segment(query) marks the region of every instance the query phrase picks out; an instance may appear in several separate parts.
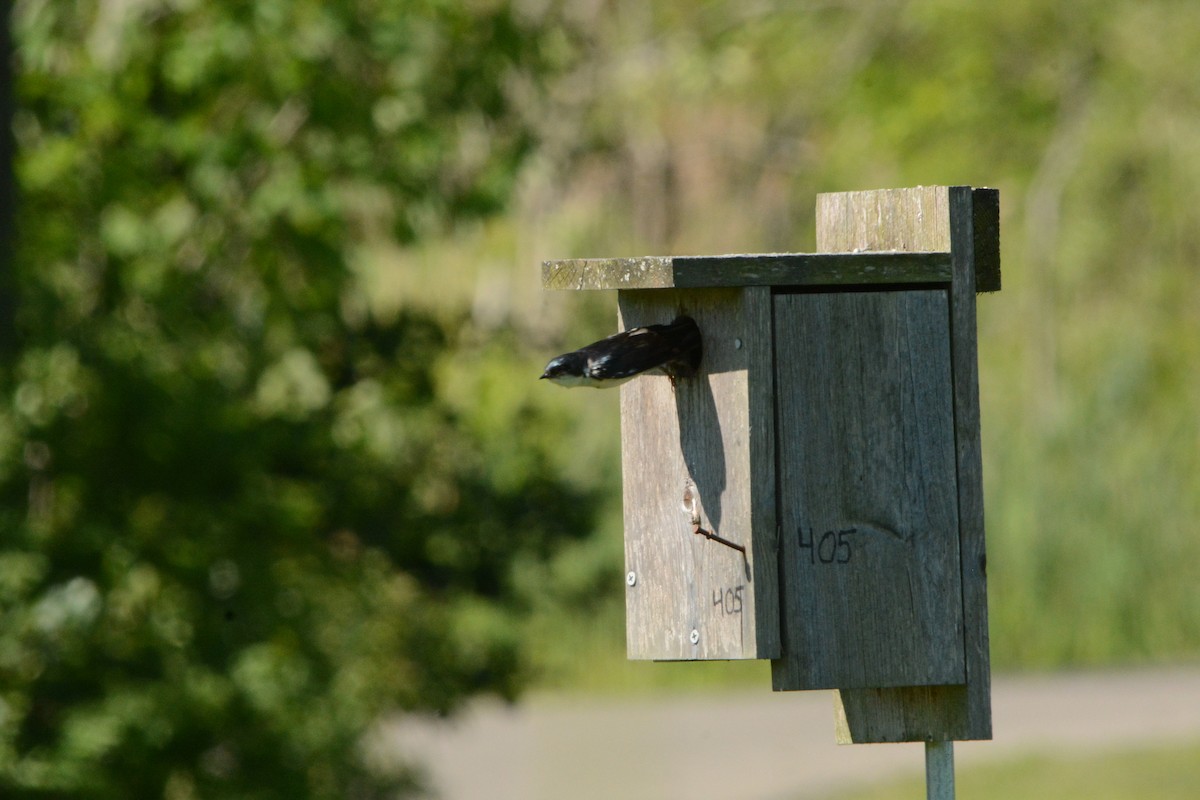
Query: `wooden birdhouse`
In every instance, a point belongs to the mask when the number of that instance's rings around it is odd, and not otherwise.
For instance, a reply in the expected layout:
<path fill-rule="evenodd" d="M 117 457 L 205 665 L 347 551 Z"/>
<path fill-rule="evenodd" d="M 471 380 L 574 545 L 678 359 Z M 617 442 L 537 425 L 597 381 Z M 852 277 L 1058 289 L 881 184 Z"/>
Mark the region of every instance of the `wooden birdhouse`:
<path fill-rule="evenodd" d="M 976 292 L 999 289 L 998 194 L 995 190 L 937 186 L 820 195 L 817 204 L 817 253 L 562 260 L 543 264 L 543 286 L 555 289 L 616 289 L 621 328 L 670 321 L 682 312 L 697 320 L 703 339 L 703 363 L 696 378 L 644 375 L 620 387 L 628 657 L 659 660 L 772 659 L 775 690 L 838 689 L 838 737 L 844 741 L 899 741 L 991 738 L 985 561 L 976 344 Z"/>

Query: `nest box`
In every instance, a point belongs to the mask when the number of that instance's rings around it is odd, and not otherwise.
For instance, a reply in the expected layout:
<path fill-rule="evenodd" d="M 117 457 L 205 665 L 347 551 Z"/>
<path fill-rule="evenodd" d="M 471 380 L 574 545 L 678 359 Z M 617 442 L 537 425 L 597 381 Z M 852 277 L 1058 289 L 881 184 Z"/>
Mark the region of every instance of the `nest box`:
<path fill-rule="evenodd" d="M 543 285 L 554 289 L 617 289 L 621 327 L 667 322 L 683 313 L 698 321 L 705 352 L 699 376 L 672 381 L 665 376 L 643 375 L 620 388 L 628 657 L 659 660 L 772 659 L 774 689 L 838 689 L 838 737 L 845 742 L 990 738 L 990 698 L 976 342 L 976 292 L 999 289 L 998 194 L 994 190 L 937 186 L 818 195 L 817 253 L 562 260 L 543 264 Z"/>

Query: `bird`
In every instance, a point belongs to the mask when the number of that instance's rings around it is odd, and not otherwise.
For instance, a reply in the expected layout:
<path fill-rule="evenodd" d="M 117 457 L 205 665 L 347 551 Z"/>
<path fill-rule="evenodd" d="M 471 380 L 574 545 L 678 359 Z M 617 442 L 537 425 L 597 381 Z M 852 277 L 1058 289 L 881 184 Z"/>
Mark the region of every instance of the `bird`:
<path fill-rule="evenodd" d="M 595 388 L 615 387 L 643 373 L 657 369 L 669 376 L 673 386 L 677 379 L 694 376 L 699 369 L 702 356 L 702 341 L 698 325 L 693 318 L 682 314 L 670 323 L 635 327 L 551 359 L 540 377 L 565 387 L 589 386 Z"/>

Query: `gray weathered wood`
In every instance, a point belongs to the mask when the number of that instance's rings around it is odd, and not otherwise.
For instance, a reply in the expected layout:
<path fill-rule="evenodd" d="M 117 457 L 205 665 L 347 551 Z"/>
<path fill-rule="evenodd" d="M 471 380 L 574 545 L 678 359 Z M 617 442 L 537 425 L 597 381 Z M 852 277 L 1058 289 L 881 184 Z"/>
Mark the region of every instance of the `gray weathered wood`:
<path fill-rule="evenodd" d="M 964 645 L 967 658 L 968 688 L 965 726 L 959 735 L 941 737 L 948 739 L 990 739 L 992 735 L 990 677 L 990 654 L 986 578 L 986 555 L 976 310 L 978 268 L 975 259 L 984 250 L 995 253 L 994 291 L 1000 286 L 998 237 L 998 229 L 980 234 L 973 227 L 977 220 L 991 215 L 991 211 L 981 215 L 976 207 L 981 202 L 998 210 L 998 198 L 964 187 L 953 187 L 948 192 L 952 253 L 954 257 L 954 279 L 951 285 L 951 339 L 953 343 L 954 405 L 959 482 L 958 495 L 962 560 L 964 619 Z M 979 246 L 980 240 L 990 241 L 987 249 Z"/>
<path fill-rule="evenodd" d="M 784 653 L 772 673 L 779 689 L 854 688 L 964 683 L 957 505 L 947 300 L 945 290 L 779 294 L 775 299 L 777 417 L 780 521 L 782 532 Z"/>
<path fill-rule="evenodd" d="M 775 688 L 834 687 L 839 742 L 990 739 L 991 730 L 974 292 L 1000 289 L 999 204 L 996 191 L 955 186 L 819 195 L 817 253 L 548 261 L 543 264 L 543 286 L 553 289 L 617 289 L 624 326 L 667 321 L 683 310 L 699 319 L 707 350 L 702 375 L 673 387 L 665 377 L 641 377 L 622 388 L 629 656 L 635 658 L 674 659 L 778 657 L 780 649 L 776 546 L 810 558 L 779 563 L 788 581 L 786 656 L 774 662 Z M 702 528 L 745 548 L 746 554 L 695 534 L 680 501 L 688 484 L 694 486 Z M 827 529 L 835 535 L 816 556 L 793 538 L 809 519 L 816 549 Z M 855 568 L 832 577 L 820 572 L 822 555 L 835 561 L 845 553 Z M 790 491 L 795 477 L 803 502 L 776 501 L 776 490 Z M 794 447 L 811 454 L 785 476 L 789 453 Z M 822 472 L 814 461 L 823 447 L 838 465 Z M 787 350 L 794 339 L 810 349 L 798 360 Z M 783 431 L 775 458 L 775 424 Z"/>
<path fill-rule="evenodd" d="M 817 249 L 822 252 L 857 252 L 868 250 L 950 252 L 950 231 L 947 210 L 948 186 L 929 186 L 925 187 L 818 194 L 817 199 Z"/>
<path fill-rule="evenodd" d="M 774 483 L 772 473 L 774 436 L 770 360 L 770 289 L 754 288 L 675 291 L 621 291 L 618 296 L 622 328 L 671 320 L 679 312 L 695 317 L 703 335 L 704 355 L 700 375 L 672 384 L 666 376 L 646 375 L 621 386 L 622 458 L 627 582 L 627 649 L 629 658 L 667 660 L 769 658 L 778 655 L 778 596 Z M 681 506 L 687 484 L 694 486 L 702 528 L 745 548 L 744 553 L 693 533 L 691 521 Z"/>
<path fill-rule="evenodd" d="M 835 718 L 839 742 L 888 742 L 929 740 L 980 739 L 991 738 L 990 683 L 989 672 L 975 328 L 975 283 L 974 198 L 969 187 L 922 187 L 915 189 L 818 195 L 817 246 L 821 251 L 852 251 L 867 248 L 898 248 L 918 251 L 947 250 L 952 253 L 954 272 L 950 292 L 950 325 L 956 459 L 958 476 L 957 495 L 962 567 L 963 646 L 967 684 L 954 686 L 924 686 L 848 689 L 835 692 Z"/>
<path fill-rule="evenodd" d="M 905 252 L 858 252 L 826 254 L 774 254 L 582 259 L 547 261 L 542 264 L 543 287 L 549 289 L 648 289 L 765 286 L 815 286 L 912 283 L 948 283 L 951 277 L 951 260 L 948 252 L 909 253 Z"/>

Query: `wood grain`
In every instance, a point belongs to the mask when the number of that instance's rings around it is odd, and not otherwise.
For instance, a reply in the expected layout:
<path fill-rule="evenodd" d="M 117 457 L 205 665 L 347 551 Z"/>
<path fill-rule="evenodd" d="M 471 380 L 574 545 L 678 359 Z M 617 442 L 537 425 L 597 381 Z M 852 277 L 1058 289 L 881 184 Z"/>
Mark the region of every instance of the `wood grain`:
<path fill-rule="evenodd" d="M 775 506 L 773 472 L 773 418 L 771 414 L 770 335 L 770 291 L 764 288 L 673 291 L 624 291 L 617 293 L 622 328 L 670 320 L 680 312 L 696 318 L 704 341 L 704 358 L 699 375 L 672 384 L 666 376 L 644 375 L 621 387 L 622 467 L 627 572 L 635 576 L 626 589 L 628 657 L 664 660 L 772 658 L 779 652 Z M 745 553 L 693 533 L 690 519 L 681 504 L 687 486 L 694 487 L 702 528 L 745 548 Z"/>
<path fill-rule="evenodd" d="M 842 743 L 991 738 L 991 717 L 974 293 L 1000 289 L 999 196 L 995 190 L 964 187 L 921 187 L 817 196 L 817 253 L 561 260 L 543 262 L 543 286 L 550 289 L 617 289 L 623 326 L 667 321 L 684 311 L 699 321 L 707 350 L 700 375 L 672 387 L 667 377 L 643 376 L 622 387 L 622 443 L 626 534 L 628 642 L 630 658 L 672 659 L 773 657 L 774 685 L 780 689 L 838 686 L 835 705 L 838 738 Z M 859 569 L 831 577 L 819 571 L 797 536 L 806 525 L 814 535 L 851 530 L 846 551 Z M 687 485 L 695 487 L 702 527 L 745 547 L 745 554 L 696 535 L 680 504 Z M 780 575 L 789 584 L 780 605 Z"/>
<path fill-rule="evenodd" d="M 898 252 L 861 252 L 824 254 L 734 254 L 730 255 L 548 260 L 542 264 L 543 287 L 549 289 L 648 289 L 768 286 L 811 286 L 913 283 L 949 283 L 951 276 L 951 260 L 948 252 L 908 253 Z"/>
<path fill-rule="evenodd" d="M 778 294 L 775 299 L 777 415 L 780 522 L 782 530 L 784 653 L 773 672 L 776 688 L 797 689 L 903 686 L 964 683 L 954 438 L 946 292 L 931 291 Z"/>
<path fill-rule="evenodd" d="M 949 299 L 955 443 L 963 619 L 963 646 L 966 683 L 962 685 L 846 689 L 835 692 L 835 719 L 839 742 L 887 742 L 991 738 L 991 720 L 982 493 L 979 441 L 978 393 L 975 332 L 976 242 L 974 232 L 976 196 L 998 209 L 998 197 L 988 194 L 974 195 L 969 187 L 921 187 L 915 189 L 818 195 L 817 208 L 817 247 L 823 251 L 852 251 L 867 248 L 889 248 L 951 251 L 954 267 Z M 994 248 L 996 287 L 999 279 L 998 239 L 992 238 L 979 251 Z"/>

